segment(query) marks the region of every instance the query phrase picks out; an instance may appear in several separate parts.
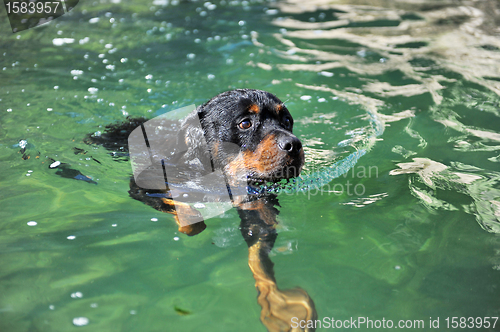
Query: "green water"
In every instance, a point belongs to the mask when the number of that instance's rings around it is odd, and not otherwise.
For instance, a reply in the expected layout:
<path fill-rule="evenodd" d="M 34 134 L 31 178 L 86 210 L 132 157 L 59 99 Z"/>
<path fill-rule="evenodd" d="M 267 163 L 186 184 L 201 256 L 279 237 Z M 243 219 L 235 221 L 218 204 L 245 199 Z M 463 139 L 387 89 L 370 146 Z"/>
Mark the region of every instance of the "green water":
<path fill-rule="evenodd" d="M 0 331 L 264 331 L 252 275 L 248 267 L 247 248 L 238 228 L 240 219 L 234 210 L 207 221 L 208 229 L 193 238 L 179 233 L 173 219 L 127 196 L 131 168 L 126 157 L 111 157 L 108 151 L 83 144 L 84 136 L 128 115 L 152 117 L 183 106 L 202 103 L 218 93 L 233 88 L 267 89 L 285 102 L 295 119 L 295 133 L 304 142 L 307 162 L 304 175 L 312 174 L 324 189 L 280 195 L 279 235 L 271 255 L 279 288 L 302 287 L 313 298 L 319 316 L 344 320 L 363 316 L 375 320 L 424 320 L 426 330 L 446 330 L 446 317 L 500 317 L 500 38 L 498 27 L 499 1 L 464 2 L 458 1 L 401 2 L 379 1 L 258 2 L 248 1 L 194 2 L 103 1 L 81 1 L 73 11 L 44 26 L 12 34 L 4 8 L 0 10 L 0 273 Z M 56 159 L 98 184 L 62 177 L 48 167 Z M 365 154 L 346 167 L 349 172 L 330 181 L 331 167 L 357 151 Z M 77 327 L 72 322 L 75 317 L 88 317 L 87 326 Z M 441 320 L 439 328 L 429 328 L 429 318 Z M 495 328 L 466 328 L 471 331 L 500 330 L 500 321 Z"/>

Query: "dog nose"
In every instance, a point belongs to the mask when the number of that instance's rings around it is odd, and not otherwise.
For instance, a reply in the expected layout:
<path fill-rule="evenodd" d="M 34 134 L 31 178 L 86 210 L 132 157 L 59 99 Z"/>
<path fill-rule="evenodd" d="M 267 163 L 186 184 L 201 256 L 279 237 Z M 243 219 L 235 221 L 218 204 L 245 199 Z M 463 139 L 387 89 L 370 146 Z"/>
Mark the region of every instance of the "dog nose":
<path fill-rule="evenodd" d="M 291 154 L 298 153 L 302 147 L 301 141 L 296 137 L 295 136 L 285 135 L 287 136 L 283 136 L 278 139 L 278 145 L 280 149 L 286 152 Z"/>

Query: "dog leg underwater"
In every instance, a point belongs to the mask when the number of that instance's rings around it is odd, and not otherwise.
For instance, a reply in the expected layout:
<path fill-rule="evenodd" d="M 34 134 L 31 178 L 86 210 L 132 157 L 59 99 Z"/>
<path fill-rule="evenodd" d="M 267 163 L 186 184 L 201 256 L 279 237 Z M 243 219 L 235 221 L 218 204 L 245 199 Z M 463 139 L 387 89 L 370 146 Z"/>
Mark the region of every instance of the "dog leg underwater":
<path fill-rule="evenodd" d="M 277 237 L 275 226 L 277 224 L 276 217 L 279 211 L 274 207 L 275 203 L 268 197 L 238 205 L 238 210 L 241 220 L 240 229 L 249 249 L 249 259 L 248 263 L 253 275 L 258 293 L 257 301 L 262 308 L 260 319 L 269 332 L 277 332 L 288 331 L 293 332 L 304 331 L 312 332 L 314 328 L 292 327 L 292 319 L 298 319 L 298 321 L 313 321 L 317 319 L 317 315 L 314 303 L 305 290 L 298 288 L 279 290 L 274 276 L 273 263 L 269 256 Z"/>

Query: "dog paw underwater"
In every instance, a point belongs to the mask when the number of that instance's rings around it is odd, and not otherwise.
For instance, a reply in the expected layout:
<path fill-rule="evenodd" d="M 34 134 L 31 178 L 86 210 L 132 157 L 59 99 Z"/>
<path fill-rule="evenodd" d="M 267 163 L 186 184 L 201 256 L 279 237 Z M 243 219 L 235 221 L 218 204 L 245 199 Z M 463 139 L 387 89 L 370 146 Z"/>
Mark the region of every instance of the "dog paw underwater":
<path fill-rule="evenodd" d="M 261 185 L 293 178 L 299 175 L 304 164 L 304 152 L 301 141 L 293 134 L 293 118 L 283 102 L 271 93 L 259 90 L 239 89 L 221 93 L 195 109 L 181 120 L 160 116 L 148 121 L 144 118 L 128 118 L 122 123 L 108 125 L 102 135 L 88 135 L 85 141 L 89 144 L 98 144 L 118 155 L 129 152 L 135 175 L 130 180 L 130 196 L 156 209 L 173 215 L 181 232 L 191 236 L 202 232 L 206 227 L 203 216 L 200 211 L 207 204 L 217 204 L 236 208 L 240 217 L 240 231 L 249 248 L 248 264 L 253 274 L 258 295 L 257 301 L 262 308 L 260 319 L 269 331 L 314 331 L 310 328 L 292 328 L 292 319 L 314 320 L 317 316 L 313 300 L 301 287 L 282 291 L 278 288 L 269 254 L 278 235 L 276 231 L 278 199 L 276 195 L 255 190 Z"/>

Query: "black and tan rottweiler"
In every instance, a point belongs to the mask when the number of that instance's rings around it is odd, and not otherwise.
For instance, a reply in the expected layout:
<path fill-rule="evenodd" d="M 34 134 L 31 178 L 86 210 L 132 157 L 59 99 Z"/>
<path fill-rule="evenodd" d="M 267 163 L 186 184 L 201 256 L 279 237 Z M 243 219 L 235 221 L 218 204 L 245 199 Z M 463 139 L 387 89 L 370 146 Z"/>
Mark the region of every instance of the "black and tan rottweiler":
<path fill-rule="evenodd" d="M 165 140 L 171 139 L 176 141 L 179 153 L 174 155 L 166 162 L 173 167 L 182 165 L 193 173 L 186 175 L 186 181 L 190 177 L 196 177 L 199 169 L 211 170 L 218 169 L 223 173 L 229 190 L 234 183 L 244 182 L 250 188 L 257 188 L 264 183 L 280 181 L 298 176 L 304 164 L 304 152 L 301 142 L 293 133 L 293 119 L 285 104 L 274 95 L 266 91 L 247 89 L 239 89 L 221 93 L 196 109 L 181 122 L 177 123 L 172 122 L 165 130 Z M 262 308 L 261 319 L 269 331 L 312 331 L 312 329 L 293 329 L 290 322 L 293 317 L 308 320 L 315 319 L 316 313 L 313 302 L 306 292 L 299 288 L 281 291 L 277 287 L 273 270 L 273 264 L 268 255 L 273 246 L 277 236 L 275 227 L 278 207 L 277 196 L 249 190 L 246 195 L 232 195 L 231 199 L 241 218 L 240 230 L 249 247 L 249 265 L 253 273 L 259 294 L 258 301 Z M 161 211 L 173 214 L 179 226 L 180 231 L 189 235 L 197 234 L 205 229 L 204 221 L 184 226 L 179 220 L 181 215 L 188 215 L 198 213 L 190 205 L 174 203 L 172 194 L 159 189 L 155 190 L 140 188 L 132 177 L 129 192 L 132 198 L 139 200 Z M 99 136 L 89 136 L 86 142 L 104 145 L 108 149 L 125 151 L 127 147 L 127 137 L 133 129 L 144 123 L 146 119 L 128 119 L 125 123 L 108 125 L 105 132 Z"/>

